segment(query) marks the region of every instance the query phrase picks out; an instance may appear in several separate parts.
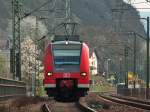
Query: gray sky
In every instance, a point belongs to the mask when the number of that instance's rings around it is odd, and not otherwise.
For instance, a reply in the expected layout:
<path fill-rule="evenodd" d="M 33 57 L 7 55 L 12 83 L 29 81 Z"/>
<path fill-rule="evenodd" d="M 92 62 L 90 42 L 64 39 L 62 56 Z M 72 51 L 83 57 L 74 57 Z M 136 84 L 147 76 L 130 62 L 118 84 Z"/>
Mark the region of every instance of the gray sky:
<path fill-rule="evenodd" d="M 138 9 L 139 8 L 150 8 L 150 3 L 146 2 L 146 0 L 124 0 L 124 1 L 128 2 L 126 1 L 131 1 L 131 2 L 133 5 L 135 7 L 141 12 L 144 12 L 142 11 L 146 12 L 150 12 L 150 9 Z"/>

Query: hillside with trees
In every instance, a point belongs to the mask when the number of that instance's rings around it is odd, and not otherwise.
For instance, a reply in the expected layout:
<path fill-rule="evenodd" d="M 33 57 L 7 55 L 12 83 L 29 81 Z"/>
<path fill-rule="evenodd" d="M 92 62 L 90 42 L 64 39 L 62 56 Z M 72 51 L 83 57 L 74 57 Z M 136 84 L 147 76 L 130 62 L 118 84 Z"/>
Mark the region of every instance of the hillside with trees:
<path fill-rule="evenodd" d="M 123 0 L 120 0 L 120 2 L 115 2 L 118 0 L 72 0 L 71 6 L 72 16 L 76 22 L 80 24 L 78 31 L 78 32 L 81 36 L 81 39 L 85 41 L 89 45 L 91 49 L 89 50 L 94 50 L 94 48 L 97 52 L 98 57 L 99 61 L 99 72 L 104 72 L 106 69 L 106 60 L 109 58 L 113 59 L 112 60 L 110 67 L 111 65 L 111 71 L 119 71 L 119 59 L 124 59 L 124 51 L 125 45 L 129 46 L 132 50 L 130 50 L 129 54 L 130 54 L 129 58 L 130 62 L 129 64 L 130 70 L 133 70 L 133 51 L 134 35 L 132 34 L 126 34 L 124 33 L 131 32 L 135 32 L 140 33 L 140 34 L 145 36 L 145 33 L 144 28 L 142 24 L 139 19 L 139 13 L 130 5 L 123 2 Z M 41 37 L 47 33 L 52 27 L 54 24 L 53 12 L 50 11 L 45 13 L 43 12 L 38 12 L 34 13 L 31 17 L 26 18 L 22 23 L 22 38 L 30 37 L 34 40 Z M 11 26 L 11 1 L 9 0 L 1 0 L 0 3 L 0 38 L 5 38 L 12 37 Z M 24 0 L 23 3 L 23 9 L 25 13 L 30 12 L 34 9 L 38 7 L 42 4 L 46 2 L 48 0 Z M 35 20 L 35 16 L 42 17 L 40 16 L 45 17 L 45 16 L 49 18 L 48 20 L 38 20 L 41 24 L 39 29 L 44 29 L 44 31 L 40 31 L 40 33 L 38 37 L 33 34 L 35 34 Z M 138 52 L 141 57 L 145 55 L 145 51 L 144 47 L 145 43 L 139 39 L 137 41 L 137 46 Z M 128 8 L 131 10 L 121 11 L 115 11 L 116 8 Z M 64 5 L 65 0 L 58 0 L 56 1 L 60 3 L 58 7 L 60 7 Z M 51 10 L 52 6 L 51 3 L 47 4 L 43 10 L 46 8 L 46 9 Z M 124 61 L 123 61 L 121 66 L 123 67 Z M 112 66 L 114 63 L 118 63 L 114 66 Z M 34 24 L 32 27 L 31 23 Z M 142 67 L 143 71 L 144 67 Z"/>

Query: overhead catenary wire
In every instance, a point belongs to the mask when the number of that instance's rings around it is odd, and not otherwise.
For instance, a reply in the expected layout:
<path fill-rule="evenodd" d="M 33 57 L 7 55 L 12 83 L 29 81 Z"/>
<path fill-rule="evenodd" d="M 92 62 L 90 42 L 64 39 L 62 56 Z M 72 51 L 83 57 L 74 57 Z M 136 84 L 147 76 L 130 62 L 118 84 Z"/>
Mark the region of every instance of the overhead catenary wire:
<path fill-rule="evenodd" d="M 38 7 L 34 9 L 30 12 L 29 13 L 25 13 L 23 17 L 21 17 L 21 19 L 25 19 L 24 18 L 29 16 L 34 13 L 38 11 L 50 2 L 53 0 L 48 0 L 48 1 L 44 3 Z"/>

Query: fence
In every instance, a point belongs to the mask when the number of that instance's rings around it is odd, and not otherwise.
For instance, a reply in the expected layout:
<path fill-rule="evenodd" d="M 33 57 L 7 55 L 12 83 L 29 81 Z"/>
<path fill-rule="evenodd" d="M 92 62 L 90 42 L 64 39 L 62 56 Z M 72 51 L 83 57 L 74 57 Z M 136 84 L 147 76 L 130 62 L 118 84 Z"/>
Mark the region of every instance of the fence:
<path fill-rule="evenodd" d="M 26 84 L 24 82 L 20 81 L 16 81 L 2 78 L 0 78 L 0 100 L 7 99 L 11 97 L 17 96 L 21 96 L 26 95 Z"/>

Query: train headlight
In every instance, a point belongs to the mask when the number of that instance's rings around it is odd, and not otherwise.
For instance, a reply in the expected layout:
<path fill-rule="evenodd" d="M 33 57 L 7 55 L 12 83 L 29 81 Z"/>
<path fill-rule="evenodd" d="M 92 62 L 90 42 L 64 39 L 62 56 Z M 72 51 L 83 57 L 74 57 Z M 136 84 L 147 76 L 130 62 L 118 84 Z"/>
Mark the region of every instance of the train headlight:
<path fill-rule="evenodd" d="M 88 74 L 84 73 L 81 73 L 81 76 L 86 76 Z"/>
<path fill-rule="evenodd" d="M 47 73 L 48 76 L 52 76 L 52 73 L 50 72 Z"/>

